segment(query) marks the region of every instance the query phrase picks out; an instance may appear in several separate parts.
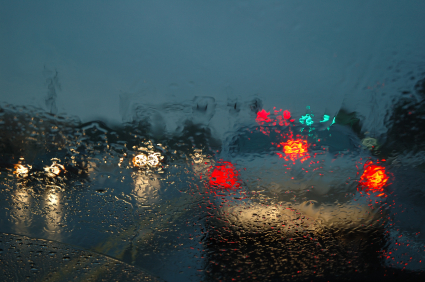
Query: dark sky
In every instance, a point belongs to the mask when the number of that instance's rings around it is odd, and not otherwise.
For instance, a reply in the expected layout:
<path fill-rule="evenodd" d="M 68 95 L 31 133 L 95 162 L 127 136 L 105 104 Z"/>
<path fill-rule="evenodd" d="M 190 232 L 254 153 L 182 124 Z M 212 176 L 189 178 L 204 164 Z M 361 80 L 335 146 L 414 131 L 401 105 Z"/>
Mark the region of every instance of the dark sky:
<path fill-rule="evenodd" d="M 313 105 L 317 112 L 334 114 L 344 103 L 361 112 L 360 104 L 368 94 L 365 89 L 390 81 L 394 75 L 395 66 L 406 63 L 421 64 L 425 61 L 425 1 L 293 1 L 33 1 L 12 1 L 0 0 L 0 101 L 14 104 L 35 105 L 45 108 L 49 84 L 57 73 L 55 88 L 57 113 L 77 115 L 85 121 L 100 118 L 113 122 L 121 122 L 123 117 L 120 107 L 120 95 L 136 103 L 155 104 L 191 100 L 195 96 L 213 96 L 220 107 L 229 98 L 248 101 L 256 95 L 262 99 L 266 110 L 274 107 L 290 109 L 294 112 L 302 112 L 306 105 Z"/>

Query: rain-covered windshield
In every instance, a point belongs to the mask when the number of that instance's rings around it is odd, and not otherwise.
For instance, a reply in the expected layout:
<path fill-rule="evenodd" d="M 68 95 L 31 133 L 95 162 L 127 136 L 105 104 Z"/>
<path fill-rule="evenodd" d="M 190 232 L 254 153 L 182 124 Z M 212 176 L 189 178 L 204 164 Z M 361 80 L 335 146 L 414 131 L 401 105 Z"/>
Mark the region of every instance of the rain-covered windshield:
<path fill-rule="evenodd" d="M 186 1 L 157 1 L 150 3 L 86 2 L 72 3 L 42 2 L 0 3 L 0 92 L 0 281 L 217 281 L 369 281 L 420 280 L 424 278 L 425 239 L 424 235 L 425 127 L 425 35 L 424 4 L 393 1 L 342 3 L 293 3 L 242 1 L 222 2 Z"/>

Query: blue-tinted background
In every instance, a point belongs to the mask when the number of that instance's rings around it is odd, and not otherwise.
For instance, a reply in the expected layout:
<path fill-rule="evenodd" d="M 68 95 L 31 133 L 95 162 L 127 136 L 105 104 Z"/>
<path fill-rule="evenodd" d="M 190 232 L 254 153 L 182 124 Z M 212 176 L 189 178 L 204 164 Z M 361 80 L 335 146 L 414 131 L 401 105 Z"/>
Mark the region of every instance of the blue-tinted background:
<path fill-rule="evenodd" d="M 255 113 L 261 109 L 272 111 L 274 107 L 290 111 L 299 131 L 301 115 L 314 112 L 316 121 L 329 114 L 330 120 L 317 126 L 323 136 L 333 135 L 327 160 L 343 159 L 341 171 L 327 173 L 327 180 L 346 180 L 344 169 L 362 168 L 365 159 L 388 158 L 387 169 L 395 174 L 394 184 L 389 186 L 387 202 L 393 206 L 381 220 L 392 219 L 382 234 L 365 235 L 366 246 L 384 237 L 377 249 L 394 253 L 383 258 L 382 269 L 421 271 L 425 238 L 423 198 L 424 161 L 423 104 L 425 93 L 425 1 L 31 1 L 0 1 L 0 135 L 2 238 L 7 238 L 8 233 L 44 239 L 66 244 L 63 251 L 66 258 L 70 244 L 98 254 L 109 262 L 114 258 L 148 271 L 154 276 L 165 280 L 196 281 L 216 275 L 201 272 L 212 265 L 198 245 L 210 241 L 204 231 L 212 227 L 206 223 L 207 211 L 195 209 L 206 201 L 202 193 L 191 195 L 185 190 L 201 181 L 197 174 L 222 157 L 234 161 L 245 177 L 272 193 L 286 197 L 293 187 L 278 187 L 288 179 L 282 179 L 282 166 L 277 167 L 270 137 L 260 132 L 248 137 L 246 127 L 255 132 Z M 166 151 L 170 166 L 160 181 L 134 177 L 141 173 L 136 169 L 117 166 L 118 160 L 138 150 L 122 145 L 131 142 L 139 146 L 139 121 L 148 121 L 153 138 L 166 136 L 170 148 L 184 143 L 191 149 L 196 148 L 193 136 L 206 139 L 205 167 L 197 169 L 189 155 Z M 84 158 L 87 180 L 77 174 L 75 182 L 57 191 L 35 181 L 21 181 L 11 170 L 21 156 L 24 164 L 42 167 L 54 157 L 65 159 L 75 153 L 76 148 Z M 141 185 L 154 191 L 143 200 L 133 190 Z M 221 245 L 216 243 L 203 248 L 219 258 Z M 69 131 L 65 122 L 59 130 L 62 116 L 76 116 Z M 338 207 L 337 196 L 325 193 L 326 200 Z M 354 190 L 342 195 L 357 202 L 356 186 Z M 133 121 L 131 131 L 124 134 L 122 124 Z M 340 157 L 339 151 L 347 150 L 360 155 Z M 331 131 L 326 130 L 338 112 L 339 119 Z M 15 262 L 16 251 L 9 248 L 10 258 L 4 262 Z M 275 246 L 271 244 L 254 250 L 260 253 Z M 380 148 L 373 150 L 365 144 L 373 141 Z M 325 233 L 331 247 L 338 247 L 339 241 L 332 242 Z M 244 188 L 257 192 L 256 187 L 244 184 Z M 54 139 L 63 134 L 64 145 Z M 44 149 L 35 151 L 32 141 Z M 286 266 L 278 257 L 275 265 Z M 37 248 L 45 248 L 44 243 L 37 241 Z M 292 254 L 283 246 L 281 254 Z M 43 109 L 23 108 L 19 106 L 33 106 Z M 4 264 L 0 264 L 2 269 L 13 269 Z M 41 193 L 30 185 L 42 187 Z M 48 268 L 39 266 L 48 276 Z M 377 258 L 374 253 L 363 257 Z M 272 256 L 259 254 L 262 259 Z M 246 262 L 239 257 L 240 266 Z M 52 135 L 54 142 L 46 142 Z M 321 265 L 329 265 L 324 258 Z"/>
<path fill-rule="evenodd" d="M 36 105 L 50 111 L 78 116 L 84 121 L 100 119 L 114 123 L 131 120 L 131 104 L 138 103 L 153 104 L 191 100 L 195 96 L 212 96 L 218 104 L 226 104 L 228 99 L 249 100 L 256 95 L 261 98 L 266 109 L 276 106 L 297 112 L 305 109 L 306 104 L 312 104 L 317 112 L 326 112 L 333 115 L 344 105 L 363 114 L 366 120 L 373 114 L 369 103 L 372 91 L 383 104 L 390 102 L 395 89 L 407 83 L 393 80 L 410 78 L 398 72 L 421 73 L 425 56 L 425 21 L 424 17 L 425 3 L 421 1 L 386 1 L 379 1 L 98 1 L 0 1 L 0 101 L 18 105 Z M 46 80 L 56 76 L 55 107 L 45 101 L 50 94 Z M 381 114 L 374 126 L 380 126 Z"/>

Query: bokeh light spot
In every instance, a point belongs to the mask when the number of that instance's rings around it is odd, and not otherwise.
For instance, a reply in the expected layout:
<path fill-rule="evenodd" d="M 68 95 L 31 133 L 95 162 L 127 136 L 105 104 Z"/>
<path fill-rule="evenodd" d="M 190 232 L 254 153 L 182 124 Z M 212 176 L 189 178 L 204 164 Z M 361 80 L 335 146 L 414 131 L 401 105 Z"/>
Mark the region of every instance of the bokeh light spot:
<path fill-rule="evenodd" d="M 285 143 L 281 144 L 283 145 L 283 150 L 285 154 L 302 154 L 307 152 L 307 142 L 308 141 L 299 139 L 297 140 L 289 140 Z"/>
<path fill-rule="evenodd" d="M 216 165 L 213 170 L 211 176 L 209 183 L 209 187 L 213 189 L 224 190 L 231 190 L 238 189 L 240 186 L 239 177 L 239 173 L 231 163 L 223 161 Z"/>
<path fill-rule="evenodd" d="M 284 120 L 285 119 L 290 119 L 291 117 L 291 113 L 287 110 L 286 109 L 283 113 Z"/>
<path fill-rule="evenodd" d="M 136 167 L 142 167 L 146 165 L 148 160 L 146 155 L 142 154 L 139 154 L 134 157 L 132 161 L 133 161 L 133 165 Z"/>
<path fill-rule="evenodd" d="M 263 109 L 257 113 L 256 122 L 260 124 L 263 124 L 265 122 L 269 122 L 273 121 L 269 118 L 270 112 L 267 112 Z"/>
<path fill-rule="evenodd" d="M 314 122 L 312 118 L 312 116 L 313 115 L 307 114 L 303 116 L 299 119 L 300 123 L 305 124 L 309 126 L 311 126 Z"/>
<path fill-rule="evenodd" d="M 31 168 L 31 166 L 26 166 L 19 164 L 14 165 L 15 171 L 12 173 L 17 175 L 17 177 L 24 177 L 28 176 L 29 171 Z"/>
<path fill-rule="evenodd" d="M 319 122 L 325 122 L 329 121 L 330 117 L 329 115 L 324 115 L 323 120 Z"/>
<path fill-rule="evenodd" d="M 293 161 L 299 158 L 303 158 L 301 160 L 302 162 L 308 158 L 307 153 L 308 155 L 308 145 L 306 140 L 300 139 L 291 139 L 286 142 L 284 142 L 280 143 L 279 147 L 282 146 L 283 148 L 283 152 L 287 155 L 285 156 L 278 154 L 278 155 L 287 159 L 288 157 Z"/>
<path fill-rule="evenodd" d="M 368 161 L 364 166 L 364 171 L 359 181 L 358 188 L 359 188 L 367 192 L 382 193 L 377 196 L 387 196 L 382 192 L 384 192 L 384 188 L 387 184 L 389 177 L 385 170 L 384 166 L 375 165 L 372 161 Z"/>

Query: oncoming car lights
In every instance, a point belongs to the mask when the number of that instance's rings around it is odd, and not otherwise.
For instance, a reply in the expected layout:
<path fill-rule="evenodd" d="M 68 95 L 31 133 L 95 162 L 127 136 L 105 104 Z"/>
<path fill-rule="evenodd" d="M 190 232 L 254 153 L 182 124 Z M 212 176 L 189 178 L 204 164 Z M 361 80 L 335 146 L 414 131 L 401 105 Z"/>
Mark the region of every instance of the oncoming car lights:
<path fill-rule="evenodd" d="M 19 178 L 23 178 L 27 177 L 29 173 L 33 166 L 29 165 L 16 164 L 15 166 L 14 164 L 15 171 L 14 169 L 13 174 L 17 174 L 15 175 Z"/>
<path fill-rule="evenodd" d="M 146 155 L 144 154 L 139 154 L 139 155 L 134 156 L 132 161 L 134 166 L 137 167 L 141 167 L 145 166 L 148 162 L 148 159 Z"/>
<path fill-rule="evenodd" d="M 55 158 L 51 160 L 53 161 L 52 165 L 44 167 L 45 174 L 49 177 L 53 178 L 59 175 L 63 172 L 66 172 L 65 167 L 57 162 L 61 161 L 60 160 Z"/>
<path fill-rule="evenodd" d="M 61 163 L 60 165 L 60 160 L 56 158 L 52 158 L 52 165 L 43 167 L 43 170 L 33 170 L 33 166 L 28 164 L 15 164 L 14 166 L 15 170 L 13 172 L 16 176 L 17 177 L 22 179 L 31 176 L 39 177 L 42 176 L 50 178 L 54 178 L 62 174 L 67 172 L 65 168 Z"/>
<path fill-rule="evenodd" d="M 61 160 L 57 158 L 51 159 L 52 163 L 49 165 L 41 166 L 38 164 L 31 165 L 25 164 L 23 158 L 22 158 L 19 163 L 13 165 L 13 171 L 12 171 L 16 178 L 30 182 L 36 179 L 41 180 L 48 180 L 48 179 L 56 181 L 66 180 L 69 174 L 74 175 L 75 170 L 72 166 L 67 169 L 64 164 L 60 164 Z M 163 167 L 159 164 L 163 163 L 164 157 L 158 152 L 152 152 L 148 153 L 146 152 L 137 152 L 131 160 L 130 164 L 135 168 L 141 169 L 145 168 L 149 169 L 153 169 L 161 171 Z M 124 157 L 120 158 L 120 163 L 118 164 L 120 167 L 124 159 L 127 154 L 124 154 Z"/>
<path fill-rule="evenodd" d="M 133 157 L 132 162 L 134 167 L 141 168 L 148 166 L 151 167 L 157 167 L 162 159 L 164 158 L 161 154 L 156 152 L 148 155 L 141 153 Z"/>
<path fill-rule="evenodd" d="M 133 146 L 133 148 L 136 152 L 131 160 L 132 166 L 139 169 L 150 168 L 156 168 L 161 169 L 160 163 L 164 161 L 164 157 L 159 151 L 155 150 L 156 146 L 154 146 L 149 140 L 143 144 L 146 145 L 141 147 Z M 120 167 L 124 159 L 125 158 L 121 158 L 119 165 Z M 161 148 L 162 144 L 157 144 L 158 147 Z M 128 155 L 124 154 L 124 157 Z"/>

